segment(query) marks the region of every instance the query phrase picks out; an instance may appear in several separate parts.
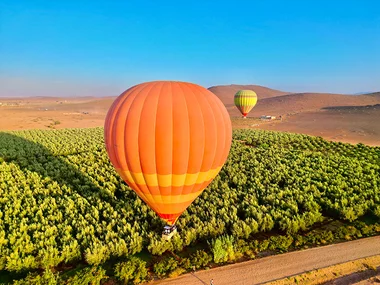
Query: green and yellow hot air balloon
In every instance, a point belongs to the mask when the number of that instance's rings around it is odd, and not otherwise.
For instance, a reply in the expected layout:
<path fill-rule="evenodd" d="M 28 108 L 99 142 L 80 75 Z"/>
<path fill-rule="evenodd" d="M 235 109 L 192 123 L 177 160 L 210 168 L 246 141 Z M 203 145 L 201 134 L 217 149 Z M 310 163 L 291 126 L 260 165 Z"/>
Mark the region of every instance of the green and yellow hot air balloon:
<path fill-rule="evenodd" d="M 240 90 L 235 94 L 234 98 L 234 102 L 236 106 L 242 114 L 245 119 L 247 115 L 257 103 L 257 95 L 254 91 L 250 90 Z"/>

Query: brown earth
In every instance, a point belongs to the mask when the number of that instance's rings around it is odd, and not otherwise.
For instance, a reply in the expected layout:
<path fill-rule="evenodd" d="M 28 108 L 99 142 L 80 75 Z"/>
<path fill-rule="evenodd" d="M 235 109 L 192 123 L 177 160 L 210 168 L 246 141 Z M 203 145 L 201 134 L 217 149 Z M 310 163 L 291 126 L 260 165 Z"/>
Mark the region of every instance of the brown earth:
<path fill-rule="evenodd" d="M 363 143 L 369 145 L 376 146 L 380 146 L 380 117 L 380 104 L 376 105 L 344 108 L 325 109 L 314 111 L 294 114 L 286 117 L 280 123 L 276 122 L 269 122 L 256 127 L 261 129 L 281 131 L 301 133 L 317 136 L 320 136 L 333 141 L 338 141 L 352 143 Z"/>
<path fill-rule="evenodd" d="M 296 94 L 292 94 L 259 100 L 257 104 L 252 111 L 252 116 L 269 115 L 275 115 L 275 116 L 306 112 L 320 110 L 327 107 L 356 106 L 362 106 L 380 104 L 380 96 L 358 95 L 354 96 L 354 95 L 329 94 L 323 93 L 298 93 Z"/>
<path fill-rule="evenodd" d="M 44 129 L 53 128 L 57 129 L 64 128 L 81 128 L 103 126 L 105 117 L 108 109 L 116 97 L 98 98 L 93 97 L 71 98 L 41 97 L 34 97 L 30 98 L 0 98 L 0 130 Z"/>
<path fill-rule="evenodd" d="M 255 85 L 227 85 L 208 88 L 222 100 L 231 116 L 234 128 L 253 128 L 292 132 L 324 137 L 325 139 L 352 143 L 360 142 L 371 145 L 380 145 L 380 126 L 379 122 L 380 116 L 380 92 L 366 95 L 351 95 L 316 93 L 299 93 L 293 94 Z M 21 98 L 0 98 L 0 130 L 9 130 L 63 128 L 77 128 L 103 126 L 106 113 L 116 96 L 99 98 L 93 97 L 71 98 L 43 97 Z M 239 112 L 233 103 L 233 96 L 239 89 L 247 89 L 254 90 L 258 95 L 259 99 L 257 104 L 245 120 L 241 119 Z M 266 121 L 259 120 L 260 115 L 282 116 L 282 120 Z"/>
<path fill-rule="evenodd" d="M 153 284 L 172 285 L 189 285 L 210 284 L 210 280 L 213 279 L 215 285 L 225 285 L 229 284 L 240 285 L 245 285 L 260 284 L 296 275 L 313 270 L 362 258 L 380 254 L 380 236 L 352 241 L 299 251 L 272 256 L 250 261 L 229 265 L 208 270 L 199 271 L 194 274 L 188 274 L 175 278 L 153 282 Z"/>
<path fill-rule="evenodd" d="M 320 93 L 294 93 L 292 94 L 252 85 L 244 86 L 232 85 L 230 86 L 221 86 L 209 88 L 225 103 L 227 109 L 231 116 L 234 128 L 243 128 L 262 129 L 300 133 L 316 136 L 320 136 L 328 140 L 352 143 L 364 143 L 370 145 L 376 146 L 380 145 L 380 99 L 380 92 L 363 95 L 351 95 Z M 233 103 L 233 96 L 238 89 L 251 89 L 258 93 L 258 102 L 246 119 L 242 119 L 240 113 Z M 282 120 L 264 121 L 259 119 L 261 115 L 282 116 Z"/>
<path fill-rule="evenodd" d="M 377 280 L 380 282 L 376 276 L 380 274 L 380 255 L 374 255 L 374 256 L 362 258 L 347 262 L 334 265 L 318 269 L 294 276 L 276 280 L 271 282 L 265 283 L 267 285 L 291 285 L 295 284 L 306 285 L 338 285 L 357 284 L 355 285 L 374 284 Z"/>

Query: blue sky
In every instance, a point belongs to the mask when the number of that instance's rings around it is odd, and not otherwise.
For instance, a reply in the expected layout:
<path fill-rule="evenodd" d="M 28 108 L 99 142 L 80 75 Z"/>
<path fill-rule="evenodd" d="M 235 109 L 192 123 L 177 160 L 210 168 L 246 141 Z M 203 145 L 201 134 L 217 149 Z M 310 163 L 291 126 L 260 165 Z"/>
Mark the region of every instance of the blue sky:
<path fill-rule="evenodd" d="M 113 1 L 80 0 L 74 1 L 0 0 L 0 96 L 102 96 L 117 95 L 131 86 L 145 81 L 160 80 L 176 80 L 193 82 L 205 86 L 232 84 L 256 84 L 287 91 L 299 92 L 304 91 L 351 93 L 380 90 L 380 4 L 377 0 L 261 1 L 139 1 L 135 0 Z"/>

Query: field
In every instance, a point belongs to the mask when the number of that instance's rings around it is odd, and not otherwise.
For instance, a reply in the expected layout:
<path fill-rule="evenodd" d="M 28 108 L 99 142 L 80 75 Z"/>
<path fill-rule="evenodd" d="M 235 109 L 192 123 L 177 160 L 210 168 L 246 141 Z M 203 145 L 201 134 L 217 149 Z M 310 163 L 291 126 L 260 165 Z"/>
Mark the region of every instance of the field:
<path fill-rule="evenodd" d="M 330 1 L 325 6 L 304 1 L 294 4 L 284 1 L 236 1 L 232 4 L 213 1 L 170 2 L 166 1 L 0 1 L 0 285 L 179 285 L 227 285 L 280 284 L 347 283 L 366 278 L 375 282 L 374 274 L 380 273 L 380 89 L 379 17 L 380 0 L 360 5 L 355 1 Z"/>
<path fill-rule="evenodd" d="M 0 282 L 13 282 L 17 284 L 52 284 L 88 284 L 89 280 L 95 284 L 104 278 L 110 282 L 135 281 L 178 275 L 194 268 L 204 268 L 289 250 L 374 235 L 380 233 L 380 147 L 329 142 L 319 137 L 255 130 L 235 130 L 233 143 L 228 161 L 214 181 L 178 220 L 179 234 L 169 242 L 161 242 L 160 235 L 163 223 L 120 179 L 109 162 L 104 146 L 102 128 L 42 130 L 0 132 Z"/>
<path fill-rule="evenodd" d="M 74 98 L 42 97 L 20 98 L 0 98 L 0 130 L 17 130 L 40 129 L 82 128 L 103 126 L 106 113 L 112 102 L 116 98 L 112 97 L 104 98 L 84 97 Z"/>
<path fill-rule="evenodd" d="M 367 145 L 380 146 L 380 124 L 376 123 L 380 120 L 380 93 L 361 95 L 325 94 L 321 93 L 296 93 L 284 92 L 256 85 L 226 85 L 209 88 L 225 105 L 231 117 L 234 128 L 260 129 L 291 132 L 323 137 L 328 140 L 352 143 L 363 143 Z M 117 97 L 67 97 L 63 98 L 53 97 L 5 98 L 0 98 L 0 130 L 56 129 L 73 128 L 103 127 L 106 114 L 113 101 Z M 259 101 L 248 116 L 247 120 L 240 119 L 240 113 L 234 105 L 233 96 L 239 89 L 252 89 L 258 94 Z M 267 115 L 282 116 L 282 121 L 277 120 L 266 122 L 259 120 L 260 115 Z"/>

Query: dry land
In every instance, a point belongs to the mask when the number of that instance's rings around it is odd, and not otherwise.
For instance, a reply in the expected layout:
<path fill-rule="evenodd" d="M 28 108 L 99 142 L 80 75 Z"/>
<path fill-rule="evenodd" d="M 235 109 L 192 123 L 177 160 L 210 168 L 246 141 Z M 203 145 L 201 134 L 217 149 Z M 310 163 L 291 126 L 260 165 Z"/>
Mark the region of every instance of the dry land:
<path fill-rule="evenodd" d="M 183 285 L 191 285 L 208 284 L 212 278 L 215 285 L 245 285 L 260 284 L 290 277 L 322 268 L 380 254 L 380 236 L 347 242 L 299 251 L 273 256 L 255 260 L 216 268 L 197 272 L 194 274 L 187 274 L 180 277 L 156 282 L 153 284 L 170 285 L 180 284 Z M 365 262 L 370 266 L 380 265 L 379 256 Z M 339 268 L 343 276 L 346 268 L 356 271 L 356 267 L 347 265 Z M 331 279 L 322 279 L 326 281 L 333 279 L 335 274 L 331 273 Z M 329 269 L 324 274 L 328 275 Z M 301 282 L 301 277 L 297 277 Z M 315 284 L 313 283 L 303 283 L 306 284 Z M 360 266 L 359 270 L 364 268 Z M 274 283 L 277 284 L 285 284 L 283 283 Z"/>
<path fill-rule="evenodd" d="M 380 144 L 380 93 L 353 96 L 353 95 L 310 93 L 300 93 L 294 94 L 254 85 L 243 86 L 239 85 L 231 85 L 227 86 L 218 86 L 209 88 L 222 100 L 230 114 L 234 128 L 244 128 L 263 129 L 298 133 L 302 133 L 315 136 L 320 136 L 328 140 L 352 143 L 362 143 L 375 146 Z M 81 128 L 103 126 L 105 117 L 109 108 L 116 97 L 108 97 L 98 98 L 94 97 L 64 98 L 52 97 L 0 98 L 0 130 L 50 129 L 73 128 Z M 257 104 L 245 120 L 241 118 L 239 112 L 232 102 L 235 91 L 245 88 L 255 90 L 259 99 Z M 261 115 L 282 116 L 282 120 L 272 120 L 268 121 L 260 120 Z"/>

